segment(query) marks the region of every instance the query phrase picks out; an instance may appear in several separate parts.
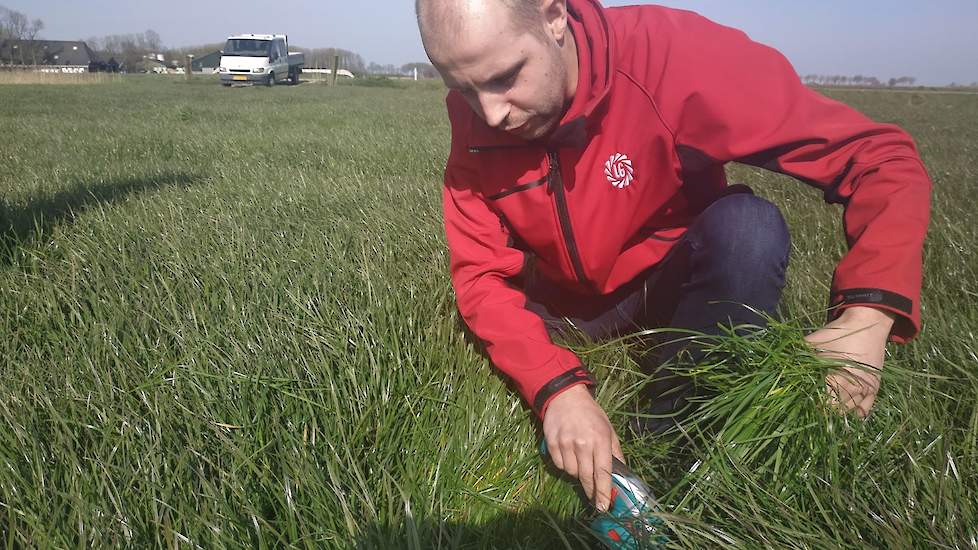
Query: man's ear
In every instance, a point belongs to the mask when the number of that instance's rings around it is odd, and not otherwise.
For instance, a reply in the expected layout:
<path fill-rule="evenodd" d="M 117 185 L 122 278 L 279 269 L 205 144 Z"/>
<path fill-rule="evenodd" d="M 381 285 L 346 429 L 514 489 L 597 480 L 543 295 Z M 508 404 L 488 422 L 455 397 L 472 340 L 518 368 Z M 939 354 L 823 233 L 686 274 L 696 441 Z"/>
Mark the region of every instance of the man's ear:
<path fill-rule="evenodd" d="M 566 0 L 541 0 L 541 8 L 546 28 L 548 33 L 558 44 L 562 44 L 567 32 L 568 24 L 567 20 L 568 18 L 567 4 Z"/>

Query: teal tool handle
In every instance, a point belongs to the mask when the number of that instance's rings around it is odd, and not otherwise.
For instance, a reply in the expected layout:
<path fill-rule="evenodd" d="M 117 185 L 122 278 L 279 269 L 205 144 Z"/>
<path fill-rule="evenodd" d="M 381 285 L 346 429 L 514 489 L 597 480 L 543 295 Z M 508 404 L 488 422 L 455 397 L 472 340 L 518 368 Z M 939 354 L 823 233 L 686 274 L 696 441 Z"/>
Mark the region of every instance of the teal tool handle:
<path fill-rule="evenodd" d="M 612 550 L 662 549 L 668 542 L 668 538 L 664 535 L 665 526 L 662 520 L 654 514 L 657 505 L 648 488 L 627 466 L 615 457 L 612 457 L 612 483 L 611 504 L 607 512 L 598 514 L 590 523 L 590 528 L 598 539 Z M 539 447 L 540 454 L 545 458 L 549 457 L 546 441 L 542 440 Z"/>

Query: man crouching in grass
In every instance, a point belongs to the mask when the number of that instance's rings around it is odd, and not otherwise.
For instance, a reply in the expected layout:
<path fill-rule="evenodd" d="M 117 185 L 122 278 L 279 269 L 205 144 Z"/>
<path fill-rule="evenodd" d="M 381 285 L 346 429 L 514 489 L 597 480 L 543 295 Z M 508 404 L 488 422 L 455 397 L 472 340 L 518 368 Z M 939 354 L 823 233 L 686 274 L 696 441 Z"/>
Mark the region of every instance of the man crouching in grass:
<path fill-rule="evenodd" d="M 613 427 L 589 390 L 596 383 L 576 355 L 552 342 L 549 334 L 568 323 L 595 339 L 664 325 L 716 334 L 721 324 L 765 324 L 758 312 L 773 314 L 780 298 L 789 254 L 789 234 L 778 208 L 741 185 L 727 186 L 723 166 L 732 160 L 786 174 L 822 190 L 826 202 L 842 204 L 849 250 L 838 265 L 831 286 L 831 321 L 807 337 L 827 357 L 843 357 L 881 369 L 887 341 L 906 342 L 918 333 L 922 245 L 928 220 L 931 183 L 911 138 L 898 127 L 873 122 L 859 112 L 806 88 L 782 54 L 694 13 L 655 6 L 604 8 L 595 0 L 417 0 L 418 20 L 426 51 L 450 90 L 446 101 L 453 135 L 444 188 L 444 219 L 451 256 L 450 269 L 459 308 L 468 326 L 484 343 L 492 362 L 511 378 L 539 417 L 554 464 L 579 480 L 599 511 L 609 506 L 611 455 L 623 458 Z M 843 406 L 866 416 L 874 403 L 880 381 L 871 371 L 830 374 L 827 383 Z M 650 411 L 659 415 L 684 407 L 687 386 L 665 387 Z M 657 431 L 663 427 L 647 422 L 641 429 Z"/>

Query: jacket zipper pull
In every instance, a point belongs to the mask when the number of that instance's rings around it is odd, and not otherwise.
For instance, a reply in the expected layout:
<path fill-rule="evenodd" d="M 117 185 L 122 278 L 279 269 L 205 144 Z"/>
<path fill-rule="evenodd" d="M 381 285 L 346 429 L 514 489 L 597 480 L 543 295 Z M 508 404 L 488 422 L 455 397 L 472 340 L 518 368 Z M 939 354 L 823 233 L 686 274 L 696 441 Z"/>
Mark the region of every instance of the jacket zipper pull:
<path fill-rule="evenodd" d="M 553 151 L 548 151 L 547 153 L 549 166 L 548 175 L 548 190 L 553 193 L 558 186 L 558 185 L 562 185 L 562 181 L 557 153 Z"/>

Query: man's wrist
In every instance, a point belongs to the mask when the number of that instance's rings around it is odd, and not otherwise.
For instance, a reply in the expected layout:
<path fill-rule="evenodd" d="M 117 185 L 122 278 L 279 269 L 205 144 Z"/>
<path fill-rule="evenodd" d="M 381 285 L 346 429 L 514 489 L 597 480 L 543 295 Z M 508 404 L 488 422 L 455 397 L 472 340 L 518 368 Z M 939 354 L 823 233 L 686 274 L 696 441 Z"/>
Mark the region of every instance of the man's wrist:
<path fill-rule="evenodd" d="M 594 398 L 590 385 L 584 382 L 578 382 L 568 386 L 564 387 L 550 397 L 545 403 L 543 407 L 539 412 L 540 419 L 545 418 L 547 412 L 554 403 L 569 399 Z"/>
<path fill-rule="evenodd" d="M 848 323 L 857 323 L 877 325 L 886 329 L 888 333 L 892 328 L 896 320 L 897 315 L 891 311 L 867 306 L 852 306 L 844 309 L 839 316 L 840 321 Z"/>
<path fill-rule="evenodd" d="M 555 377 L 537 391 L 536 395 L 533 402 L 533 406 L 542 420 L 550 401 L 570 388 L 575 387 L 579 385 L 587 389 L 596 383 L 586 368 L 579 365 Z"/>

